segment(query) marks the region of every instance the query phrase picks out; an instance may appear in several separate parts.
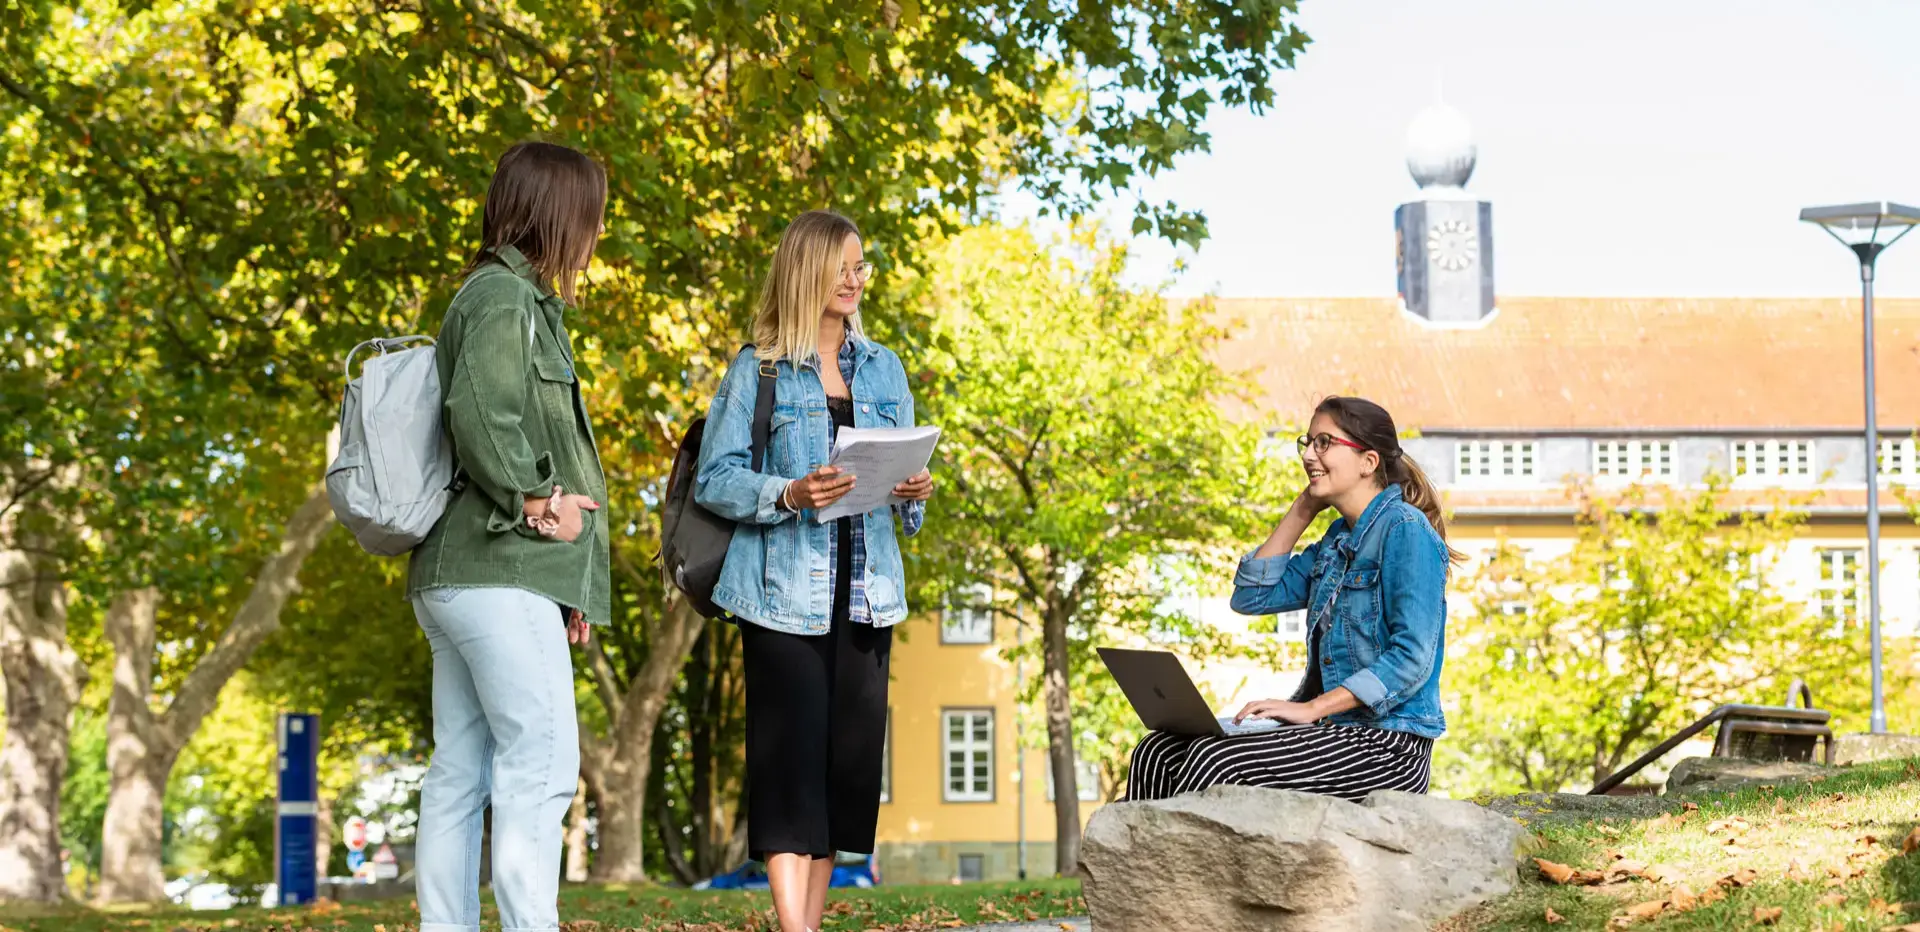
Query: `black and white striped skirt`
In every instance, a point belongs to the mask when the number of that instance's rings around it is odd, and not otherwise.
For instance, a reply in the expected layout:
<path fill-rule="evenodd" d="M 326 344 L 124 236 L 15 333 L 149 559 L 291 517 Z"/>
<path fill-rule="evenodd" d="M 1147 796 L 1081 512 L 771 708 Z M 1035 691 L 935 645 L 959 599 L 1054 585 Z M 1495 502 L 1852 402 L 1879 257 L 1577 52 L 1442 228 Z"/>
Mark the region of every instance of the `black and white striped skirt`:
<path fill-rule="evenodd" d="M 1133 800 L 1161 799 L 1222 784 L 1241 785 L 1319 793 L 1358 802 L 1375 790 L 1395 790 L 1425 794 L 1429 788 L 1433 740 L 1413 734 L 1358 725 L 1284 725 L 1278 729 L 1243 735 L 1196 737 L 1154 732 L 1141 741 L 1133 753 L 1127 798 Z"/>

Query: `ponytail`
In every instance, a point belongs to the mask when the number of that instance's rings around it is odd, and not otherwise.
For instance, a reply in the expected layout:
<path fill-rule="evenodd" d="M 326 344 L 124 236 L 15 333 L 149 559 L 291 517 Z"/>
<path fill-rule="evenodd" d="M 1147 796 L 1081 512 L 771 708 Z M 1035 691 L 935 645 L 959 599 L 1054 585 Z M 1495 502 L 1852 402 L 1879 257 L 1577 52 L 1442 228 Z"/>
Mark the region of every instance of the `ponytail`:
<path fill-rule="evenodd" d="M 1385 470 L 1388 480 L 1401 486 L 1404 500 L 1424 514 L 1446 547 L 1449 562 L 1455 564 L 1464 562 L 1467 555 L 1448 544 L 1446 524 L 1437 493 L 1427 476 L 1415 460 L 1397 448 L 1390 456 Z"/>

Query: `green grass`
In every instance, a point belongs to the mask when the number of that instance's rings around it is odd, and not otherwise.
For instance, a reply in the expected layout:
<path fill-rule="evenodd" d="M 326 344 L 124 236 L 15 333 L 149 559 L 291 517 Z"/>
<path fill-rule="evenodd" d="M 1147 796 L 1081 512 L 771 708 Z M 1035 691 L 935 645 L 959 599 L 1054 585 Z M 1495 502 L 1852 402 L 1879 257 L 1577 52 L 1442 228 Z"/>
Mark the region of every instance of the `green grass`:
<path fill-rule="evenodd" d="M 1619 858 L 1648 865 L 1659 881 L 1631 878 L 1599 886 L 1555 885 L 1529 870 L 1520 889 L 1506 899 L 1445 924 L 1447 932 L 1499 932 L 1606 929 L 1616 925 L 1676 932 L 1760 928 L 1755 909 L 1781 909 L 1771 928 L 1787 930 L 1880 930 L 1920 922 L 1920 853 L 1902 854 L 1902 843 L 1920 819 L 1920 759 L 1856 766 L 1811 783 L 1753 787 L 1729 793 L 1686 797 L 1700 806 L 1677 824 L 1669 819 L 1611 819 L 1573 824 L 1537 819 L 1538 857 L 1578 869 L 1603 870 Z M 1726 897 L 1682 912 L 1669 907 L 1651 918 L 1624 923 L 1628 906 L 1672 899 L 1682 883 L 1695 894 L 1720 889 Z M 1748 825 L 1732 847 L 1725 843 L 1734 833 L 1713 824 L 1737 817 Z M 1744 869 L 1755 873 L 1745 886 L 1722 885 L 1720 880 Z M 1565 919 L 1549 925 L 1548 909 Z"/>
<path fill-rule="evenodd" d="M 1086 913 L 1077 880 L 1049 880 L 1019 883 L 883 887 L 834 891 L 821 932 L 934 930 L 972 923 L 1067 917 Z M 21 907 L 0 908 L 0 930 L 7 932 L 368 932 L 410 932 L 419 920 L 411 898 L 267 910 L 245 909 L 217 912 L 195 912 L 174 907 L 110 912 L 73 907 L 33 912 Z M 567 886 L 561 892 L 560 913 L 568 932 L 611 932 L 628 929 L 662 932 L 758 932 L 778 928 L 771 922 L 770 901 L 765 891 L 694 891 L 659 887 Z M 483 905 L 483 927 L 498 929 L 498 917 L 490 898 Z"/>

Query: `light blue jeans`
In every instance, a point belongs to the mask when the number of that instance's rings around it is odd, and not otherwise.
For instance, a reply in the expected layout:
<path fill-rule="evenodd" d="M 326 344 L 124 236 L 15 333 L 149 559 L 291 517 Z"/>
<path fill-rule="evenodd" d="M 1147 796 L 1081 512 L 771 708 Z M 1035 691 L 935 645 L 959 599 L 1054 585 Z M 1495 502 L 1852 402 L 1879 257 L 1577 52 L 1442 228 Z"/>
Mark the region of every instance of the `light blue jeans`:
<path fill-rule="evenodd" d="M 491 879 L 505 932 L 545 932 L 559 928 L 557 904 L 564 819 L 578 783 L 579 749 L 571 661 L 561 607 L 544 596 L 514 588 L 427 589 L 414 600 L 417 620 L 428 638 L 433 658 L 433 755 L 422 789 L 415 872 L 421 932 L 472 932 L 481 924 L 478 878 L 485 806 L 493 805 Z"/>

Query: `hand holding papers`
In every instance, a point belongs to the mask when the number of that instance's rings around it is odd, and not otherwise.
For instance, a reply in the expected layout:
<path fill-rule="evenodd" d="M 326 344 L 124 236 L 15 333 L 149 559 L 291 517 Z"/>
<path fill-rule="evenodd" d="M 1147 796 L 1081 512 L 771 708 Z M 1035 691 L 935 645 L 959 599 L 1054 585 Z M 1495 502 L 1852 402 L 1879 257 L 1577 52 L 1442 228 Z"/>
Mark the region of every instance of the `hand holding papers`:
<path fill-rule="evenodd" d="M 905 501 L 892 493 L 892 488 L 926 470 L 940 433 L 939 427 L 924 426 L 908 428 L 843 428 L 838 431 L 830 465 L 856 477 L 854 488 L 839 500 L 815 512 L 815 520 L 822 523 L 844 517 L 862 514 Z"/>

